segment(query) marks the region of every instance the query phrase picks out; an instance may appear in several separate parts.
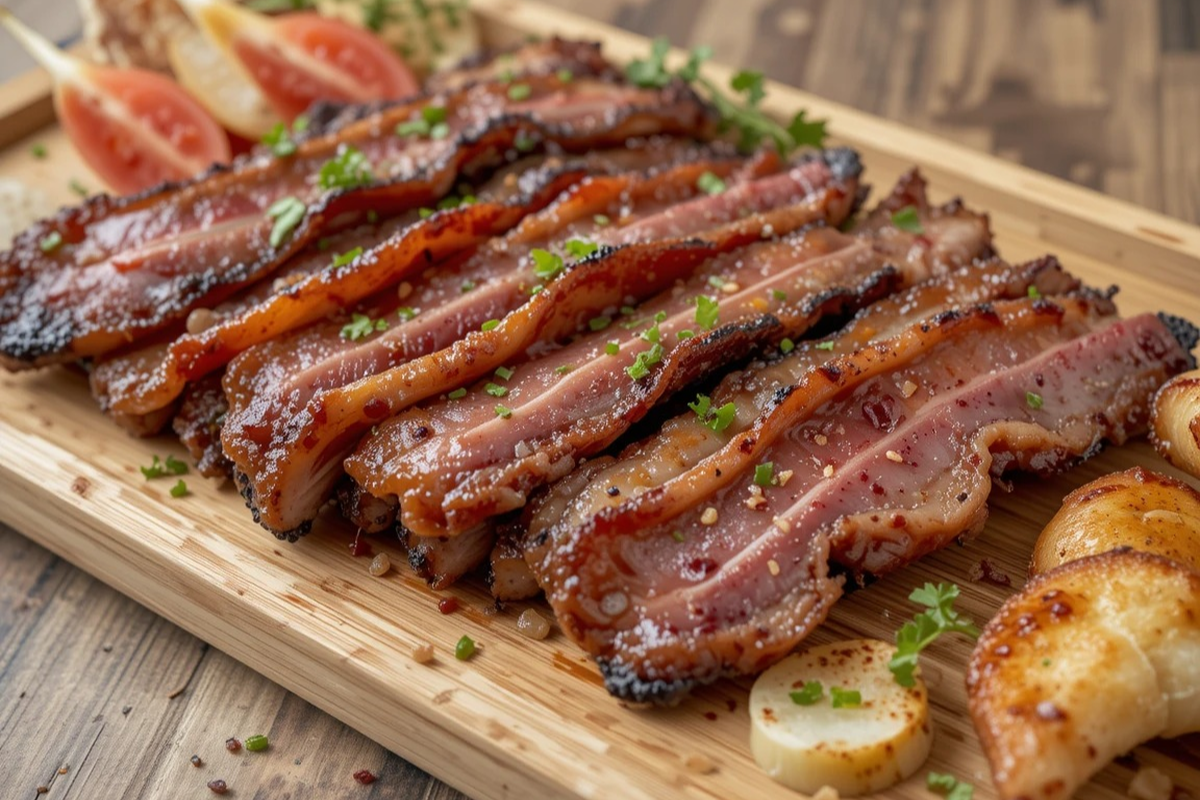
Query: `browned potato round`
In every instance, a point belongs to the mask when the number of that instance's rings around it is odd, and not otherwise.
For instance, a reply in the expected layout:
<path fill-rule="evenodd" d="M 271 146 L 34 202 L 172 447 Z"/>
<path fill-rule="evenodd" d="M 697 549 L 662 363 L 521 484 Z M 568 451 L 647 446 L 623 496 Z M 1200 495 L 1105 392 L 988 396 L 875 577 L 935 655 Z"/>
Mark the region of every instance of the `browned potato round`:
<path fill-rule="evenodd" d="M 1077 489 L 1066 497 L 1060 510 L 1048 524 L 1037 540 L 1030 569 L 1031 575 L 1039 575 L 1069 561 L 1123 547 L 1161 555 L 1200 573 L 1200 493 L 1180 481 L 1139 467 L 1105 476 Z"/>
<path fill-rule="evenodd" d="M 1200 478 L 1200 369 L 1177 375 L 1162 386 L 1156 395 L 1152 412 L 1152 440 L 1159 453 L 1171 464 Z"/>

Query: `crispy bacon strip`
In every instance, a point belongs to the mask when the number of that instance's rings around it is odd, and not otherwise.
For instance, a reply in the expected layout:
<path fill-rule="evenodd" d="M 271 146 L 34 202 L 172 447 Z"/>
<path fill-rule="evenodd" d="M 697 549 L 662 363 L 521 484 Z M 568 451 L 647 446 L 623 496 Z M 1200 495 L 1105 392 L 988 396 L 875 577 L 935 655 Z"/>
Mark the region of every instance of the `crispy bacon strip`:
<path fill-rule="evenodd" d="M 851 212 L 857 193 L 857 160 L 849 153 L 841 152 L 811 160 L 779 176 L 769 177 L 675 209 L 667 216 L 667 226 L 702 220 L 711 225 L 709 214 L 725 220 L 764 208 L 776 209 L 717 227 L 695 241 L 668 239 L 606 250 L 572 267 L 490 330 L 473 332 L 449 347 L 348 386 L 321 393 L 289 419 L 286 430 L 266 432 L 269 438 L 259 444 L 246 435 L 222 434 L 226 450 L 246 477 L 243 490 L 264 525 L 282 535 L 294 535 L 314 517 L 341 471 L 341 461 L 369 428 L 416 402 L 474 380 L 515 359 L 536 342 L 554 342 L 588 325 L 590 319 L 608 308 L 651 296 L 690 274 L 700 264 L 719 253 L 736 249 L 761 238 L 765 225 L 781 234 L 818 221 L 837 222 Z M 624 235 L 640 235 L 636 227 L 657 224 L 647 220 L 625 229 Z M 850 171 L 843 180 L 834 176 L 834 170 Z"/>
<path fill-rule="evenodd" d="M 536 569 L 564 630 L 597 658 L 611 693 L 631 700 L 666 702 L 723 674 L 756 672 L 784 655 L 821 621 L 841 590 L 826 570 L 831 556 L 855 574 L 887 572 L 982 526 L 990 478 L 1014 468 L 1052 472 L 1094 452 L 1104 438 L 1119 443 L 1144 425 L 1153 388 L 1189 362 L 1186 353 L 1161 320 L 1150 315 L 1108 323 L 1111 303 L 1089 297 L 1064 299 L 1061 305 L 1029 299 L 940 315 L 899 335 L 813 369 L 744 433 L 687 473 L 547 543 Z"/>
<path fill-rule="evenodd" d="M 825 341 L 800 344 L 794 352 L 728 375 L 710 395 L 710 408 L 716 409 L 732 403 L 735 410 L 729 425 L 721 430 L 698 424 L 696 415 L 689 411 L 665 422 L 658 433 L 627 448 L 618 456 L 590 460 L 579 468 L 583 475 L 561 481 L 533 503 L 526 526 L 529 540 L 557 538 L 553 530 L 565 531 L 580 525 L 605 508 L 616 507 L 686 472 L 751 426 L 760 413 L 769 408 L 777 392 L 801 380 L 806 372 L 834 357 L 848 355 L 870 343 L 899 334 L 905 327 L 941 311 L 988 301 L 1026 297 L 1032 286 L 1041 296 L 1050 297 L 1079 289 L 1079 282 L 1063 271 L 1055 259 L 1047 258 L 1015 267 L 999 260 L 967 266 L 878 301 L 861 311 L 847 327 Z"/>
<path fill-rule="evenodd" d="M 172 422 L 173 430 L 187 448 L 200 473 L 206 477 L 224 479 L 231 475 L 232 465 L 225 456 L 220 445 L 220 427 L 228 408 L 218 375 L 210 375 L 189 386 L 183 397 L 179 410 Z"/>
<path fill-rule="evenodd" d="M 684 86 L 648 90 L 581 79 L 565 83 L 553 76 L 528 78 L 529 96 L 510 101 L 508 84 L 484 84 L 458 93 L 399 105 L 299 145 L 296 154 L 285 159 L 255 156 L 187 184 L 133 199 L 98 198 L 37 225 L 18 238 L 12 251 L 0 256 L 0 362 L 12 370 L 98 355 L 177 324 L 195 307 L 211 307 L 241 287 L 257 281 L 324 232 L 352 224 L 372 211 L 386 216 L 437 202 L 460 176 L 493 167 L 518 148 L 552 146 L 575 152 L 618 144 L 632 136 L 671 133 L 705 137 L 713 133 L 712 111 Z M 314 178 L 335 156 L 348 154 L 356 147 L 374 179 L 326 190 Z M 380 135 L 432 105 L 444 106 L 449 133 L 443 138 Z M 300 204 L 303 215 L 286 235 L 275 232 L 279 220 L 266 213 L 278 200 L 290 197 Z M 64 242 L 47 255 L 38 244 L 53 230 Z"/>
<path fill-rule="evenodd" d="M 661 400 L 703 376 L 750 355 L 756 348 L 801 336 L 821 320 L 851 311 L 895 289 L 899 276 L 874 257 L 869 244 L 824 227 L 772 242 L 756 244 L 712 261 L 685 282 L 631 311 L 631 316 L 521 367 L 507 380 L 493 379 L 488 388 L 476 386 L 467 397 L 413 409 L 378 426 L 345 463 L 346 472 L 375 497 L 399 497 L 402 525 L 420 536 L 454 535 L 478 526 L 489 518 L 524 506 L 529 492 L 568 473 L 579 459 L 604 449 Z M 635 380 L 629 373 L 639 355 L 655 349 L 661 361 Z M 716 302 L 721 324 L 701 325 L 696 298 Z M 495 392 L 505 392 L 501 402 L 510 413 L 500 418 L 495 411 Z"/>

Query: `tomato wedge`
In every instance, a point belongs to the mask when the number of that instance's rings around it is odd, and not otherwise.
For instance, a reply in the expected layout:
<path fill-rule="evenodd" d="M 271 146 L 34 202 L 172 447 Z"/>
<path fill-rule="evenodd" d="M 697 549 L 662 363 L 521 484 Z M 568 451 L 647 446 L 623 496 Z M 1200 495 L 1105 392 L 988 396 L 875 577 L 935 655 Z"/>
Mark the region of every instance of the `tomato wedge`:
<path fill-rule="evenodd" d="M 1 9 L 0 21 L 55 78 L 54 101 L 60 124 L 87 164 L 106 183 L 120 194 L 141 191 L 165 181 L 187 178 L 217 162 L 227 162 L 230 158 L 229 142 L 223 130 L 187 92 L 168 79 L 151 71 L 94 66 L 65 54 Z"/>
<path fill-rule="evenodd" d="M 213 44 L 233 57 L 279 115 L 289 122 L 318 100 L 364 102 L 402 98 L 417 93 L 420 84 L 409 67 L 385 43 L 371 33 L 348 22 L 307 11 L 268 18 L 228 0 L 180 0 L 183 7 Z"/>

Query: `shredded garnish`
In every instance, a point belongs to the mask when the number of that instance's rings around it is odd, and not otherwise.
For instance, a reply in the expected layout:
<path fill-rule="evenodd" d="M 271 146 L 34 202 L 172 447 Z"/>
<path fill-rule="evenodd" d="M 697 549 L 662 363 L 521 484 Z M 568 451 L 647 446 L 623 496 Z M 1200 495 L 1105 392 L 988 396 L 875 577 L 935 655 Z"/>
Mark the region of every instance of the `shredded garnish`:
<path fill-rule="evenodd" d="M 893 213 L 891 219 L 894 226 L 904 231 L 919 235 L 924 233 L 924 231 L 916 207 L 909 205 Z"/>
<path fill-rule="evenodd" d="M 824 693 L 821 681 L 806 681 L 800 690 L 790 692 L 789 696 L 796 705 L 809 706 L 816 704 L 822 698 Z"/>
<path fill-rule="evenodd" d="M 911 687 L 915 685 L 914 673 L 920 652 L 944 633 L 960 633 L 976 639 L 981 632 L 970 620 L 962 616 L 952 606 L 960 594 L 960 588 L 954 584 L 938 584 L 926 583 L 923 588 L 915 589 L 909 596 L 910 601 L 926 606 L 929 610 L 916 614 L 913 620 L 900 628 L 896 636 L 897 652 L 888 665 L 900 686 Z"/>
<path fill-rule="evenodd" d="M 388 329 L 389 325 L 385 319 L 373 320 L 365 314 L 353 313 L 351 321 L 343 326 L 340 332 L 341 337 L 353 341 L 357 341 L 367 336 L 374 331 L 383 331 Z"/>

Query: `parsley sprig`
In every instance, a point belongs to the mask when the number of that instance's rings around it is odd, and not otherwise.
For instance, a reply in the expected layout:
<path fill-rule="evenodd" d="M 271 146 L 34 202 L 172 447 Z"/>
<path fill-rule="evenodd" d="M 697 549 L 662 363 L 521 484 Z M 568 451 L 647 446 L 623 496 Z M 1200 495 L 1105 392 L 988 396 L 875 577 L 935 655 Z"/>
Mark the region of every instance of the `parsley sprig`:
<path fill-rule="evenodd" d="M 952 775 L 944 773 L 930 772 L 927 776 L 926 784 L 930 790 L 943 796 L 948 800 L 973 800 L 973 785 L 960 781 Z"/>
<path fill-rule="evenodd" d="M 804 110 L 797 113 L 785 127 L 761 111 L 761 102 L 765 98 L 764 77 L 761 72 L 746 70 L 736 73 L 730 81 L 730 88 L 737 100 L 730 98 L 709 78 L 701 74 L 701 67 L 712 55 L 712 49 L 704 46 L 691 49 L 685 65 L 673 72 L 665 65 L 671 44 L 668 39 L 661 37 L 654 40 L 649 57 L 632 61 L 626 69 L 627 78 L 636 85 L 647 88 L 662 88 L 678 77 L 703 91 L 719 113 L 724 127 L 739 132 L 739 146 L 744 150 L 755 149 L 765 138 L 773 141 L 778 150 L 785 155 L 802 146 L 822 147 L 827 135 L 825 121 L 809 121 Z"/>
<path fill-rule="evenodd" d="M 910 687 L 915 685 L 914 673 L 920 652 L 944 633 L 960 633 L 976 639 L 981 631 L 952 607 L 960 592 L 958 585 L 940 583 L 936 585 L 927 582 L 922 588 L 914 589 L 908 599 L 930 609 L 915 615 L 914 619 L 901 627 L 896 636 L 897 652 L 888 665 L 896 680 L 901 686 Z"/>

